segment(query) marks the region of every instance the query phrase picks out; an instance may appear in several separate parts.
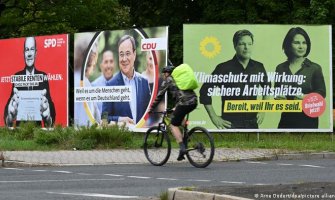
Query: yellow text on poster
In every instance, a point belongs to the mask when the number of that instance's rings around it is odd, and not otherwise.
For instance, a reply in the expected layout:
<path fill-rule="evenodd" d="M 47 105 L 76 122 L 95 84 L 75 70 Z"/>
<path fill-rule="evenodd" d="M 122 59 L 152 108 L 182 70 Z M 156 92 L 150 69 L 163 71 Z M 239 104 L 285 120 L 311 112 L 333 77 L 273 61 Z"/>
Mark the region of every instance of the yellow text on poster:
<path fill-rule="evenodd" d="M 224 107 L 224 111 L 225 113 L 242 112 L 301 112 L 302 110 L 302 100 L 227 100 L 225 103 Z"/>

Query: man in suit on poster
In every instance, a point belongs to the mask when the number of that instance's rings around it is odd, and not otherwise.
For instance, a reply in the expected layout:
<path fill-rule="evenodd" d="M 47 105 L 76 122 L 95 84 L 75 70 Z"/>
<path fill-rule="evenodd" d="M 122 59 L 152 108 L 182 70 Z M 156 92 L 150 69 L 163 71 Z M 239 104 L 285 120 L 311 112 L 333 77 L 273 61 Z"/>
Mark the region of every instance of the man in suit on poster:
<path fill-rule="evenodd" d="M 54 123 L 56 114 L 54 106 L 50 94 L 50 90 L 48 80 L 43 77 L 48 76 L 43 72 L 38 70 L 35 65 L 35 61 L 37 53 L 36 43 L 36 39 L 33 37 L 26 37 L 24 44 L 24 52 L 25 65 L 24 69 L 14 74 L 14 78 L 21 77 L 25 80 L 25 84 L 17 84 L 12 81 L 13 83 L 12 91 L 10 96 L 5 107 L 4 114 L 4 121 L 7 127 L 12 127 L 15 125 L 14 122 L 18 123 L 20 121 L 35 121 L 41 125 L 41 121 L 43 121 L 45 127 L 51 127 Z M 41 120 L 36 120 L 36 119 L 27 117 L 26 119 L 17 119 L 19 111 L 20 98 L 20 92 L 25 92 L 26 90 L 28 95 L 31 90 L 31 96 L 39 100 L 34 102 L 41 104 L 36 106 L 39 110 L 34 109 L 30 111 L 34 112 L 39 113 Z M 32 96 L 37 94 L 32 91 L 39 91 L 40 97 Z M 20 107 L 20 109 L 28 109 L 24 107 Z"/>
<path fill-rule="evenodd" d="M 220 109 L 218 109 L 220 114 L 217 115 L 212 104 L 212 96 L 208 95 L 209 88 L 220 88 L 224 87 L 229 88 L 240 88 L 243 92 L 245 88 L 257 87 L 266 87 L 267 83 L 267 74 L 263 64 L 251 58 L 251 55 L 253 51 L 254 37 L 250 30 L 243 30 L 238 30 L 233 37 L 233 43 L 235 51 L 236 52 L 233 58 L 225 62 L 218 64 L 212 73 L 212 75 L 224 75 L 231 74 L 234 76 L 242 75 L 248 77 L 259 74 L 264 74 L 264 81 L 250 81 L 249 78 L 246 82 L 240 81 L 231 81 L 226 83 L 222 82 L 218 83 L 204 83 L 200 90 L 200 103 L 203 104 L 213 124 L 219 129 L 258 129 L 264 118 L 264 112 L 224 112 L 224 107 L 227 100 L 241 100 L 245 101 L 257 99 L 257 95 L 242 95 L 242 91 L 240 94 L 236 95 L 226 96 L 222 95 L 221 100 L 222 104 Z M 268 99 L 264 94 L 262 97 L 263 100 Z"/>
<path fill-rule="evenodd" d="M 151 95 L 149 84 L 146 78 L 143 77 L 139 72 L 135 71 L 134 65 L 136 57 L 136 46 L 135 41 L 133 37 L 129 35 L 125 35 L 119 40 L 118 44 L 118 48 L 119 64 L 120 72 L 114 76 L 111 81 L 106 86 L 129 86 L 131 89 L 131 101 L 127 102 L 104 102 L 102 107 L 103 113 L 108 113 L 108 122 L 112 121 L 119 122 L 124 122 L 130 124 L 137 124 L 142 117 L 144 115 L 149 103 Z"/>

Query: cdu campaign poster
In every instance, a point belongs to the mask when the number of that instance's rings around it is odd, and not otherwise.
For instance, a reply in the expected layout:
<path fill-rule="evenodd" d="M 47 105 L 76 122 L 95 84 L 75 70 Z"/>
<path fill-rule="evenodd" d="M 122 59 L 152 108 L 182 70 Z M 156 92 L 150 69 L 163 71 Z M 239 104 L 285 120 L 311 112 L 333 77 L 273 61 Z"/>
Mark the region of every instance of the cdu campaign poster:
<path fill-rule="evenodd" d="M 166 65 L 167 61 L 168 35 L 168 27 L 152 27 L 150 28 L 137 28 L 126 30 L 119 30 L 95 32 L 76 33 L 74 38 L 74 123 L 76 127 L 107 124 L 125 126 L 132 130 L 140 131 L 147 127 L 157 124 L 160 116 L 156 114 L 149 114 L 148 111 L 157 94 L 159 86 L 162 80 L 160 76 L 160 69 Z M 156 110 L 165 110 L 165 100 L 159 104 Z"/>
<path fill-rule="evenodd" d="M 54 35 L 7 39 L 0 40 L 0 65 L 1 69 L 0 74 L 0 87 L 3 95 L 0 101 L 0 126 L 14 127 L 19 126 L 19 123 L 25 121 L 32 121 L 46 128 L 54 127 L 56 125 L 60 125 L 64 127 L 68 125 L 68 34 L 62 34 L 60 35 Z"/>
<path fill-rule="evenodd" d="M 232 132 L 234 131 L 249 132 L 330 132 L 333 128 L 332 102 L 333 96 L 332 81 L 332 64 L 331 39 L 332 31 L 330 25 L 250 25 L 246 24 L 222 25 L 217 24 L 203 25 L 184 25 L 183 30 L 184 54 L 184 62 L 192 67 L 199 83 L 200 87 L 196 90 L 199 96 L 198 108 L 192 112 L 189 124 L 203 126 L 212 131 Z"/>

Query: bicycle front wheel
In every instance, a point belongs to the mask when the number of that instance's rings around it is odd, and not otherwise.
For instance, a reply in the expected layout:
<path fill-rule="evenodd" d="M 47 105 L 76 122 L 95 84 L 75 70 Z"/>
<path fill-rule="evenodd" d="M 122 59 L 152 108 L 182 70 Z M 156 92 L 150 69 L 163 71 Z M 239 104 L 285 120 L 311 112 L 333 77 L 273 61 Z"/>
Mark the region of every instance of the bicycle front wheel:
<path fill-rule="evenodd" d="M 158 127 L 152 127 L 146 132 L 144 140 L 144 152 L 147 159 L 152 165 L 159 166 L 164 165 L 168 160 L 170 156 L 171 150 L 171 143 L 169 138 L 167 132 Z"/>
<path fill-rule="evenodd" d="M 201 127 L 194 127 L 189 131 L 188 136 L 186 143 L 187 149 L 187 153 L 186 155 L 190 163 L 194 166 L 200 168 L 204 168 L 208 166 L 212 161 L 215 153 L 214 141 L 212 137 L 209 132 L 205 128 Z"/>

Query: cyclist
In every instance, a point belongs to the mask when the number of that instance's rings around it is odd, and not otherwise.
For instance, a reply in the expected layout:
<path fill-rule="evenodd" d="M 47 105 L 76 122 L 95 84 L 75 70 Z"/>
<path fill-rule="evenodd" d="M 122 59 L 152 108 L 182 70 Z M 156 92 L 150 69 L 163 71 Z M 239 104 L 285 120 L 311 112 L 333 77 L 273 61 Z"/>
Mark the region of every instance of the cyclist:
<path fill-rule="evenodd" d="M 171 74 L 174 69 L 174 66 L 168 65 L 163 68 L 162 71 L 164 80 L 161 85 L 160 89 L 155 99 L 150 108 L 149 112 L 152 112 L 159 103 L 163 99 L 165 92 L 169 92 L 172 99 L 175 103 L 173 110 L 170 127 L 172 133 L 180 147 L 179 154 L 177 160 L 180 161 L 185 159 L 186 148 L 183 142 L 183 137 L 179 126 L 181 126 L 182 122 L 186 115 L 194 110 L 197 106 L 198 101 L 196 93 L 192 90 L 179 90 Z"/>

